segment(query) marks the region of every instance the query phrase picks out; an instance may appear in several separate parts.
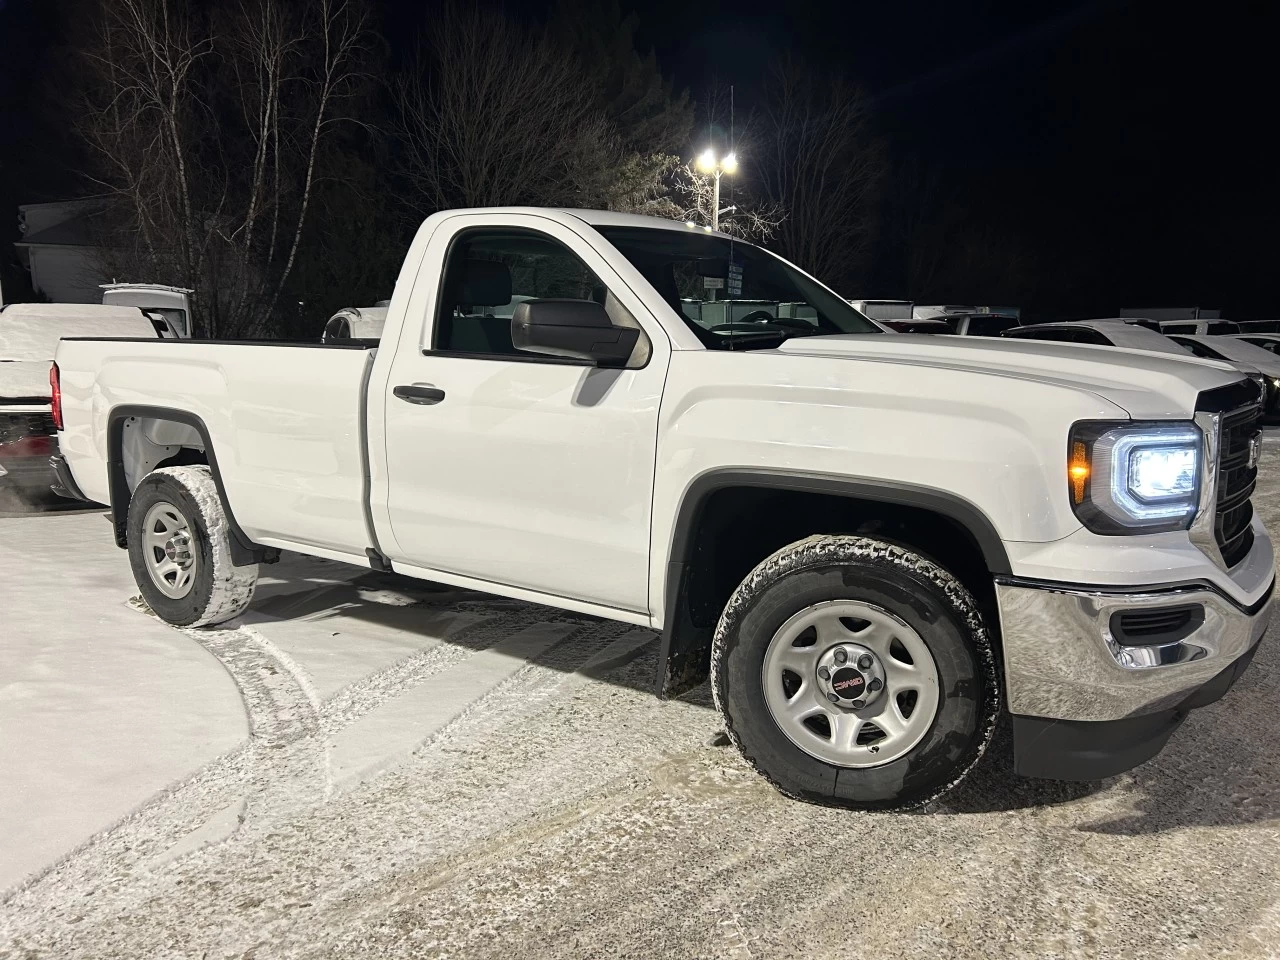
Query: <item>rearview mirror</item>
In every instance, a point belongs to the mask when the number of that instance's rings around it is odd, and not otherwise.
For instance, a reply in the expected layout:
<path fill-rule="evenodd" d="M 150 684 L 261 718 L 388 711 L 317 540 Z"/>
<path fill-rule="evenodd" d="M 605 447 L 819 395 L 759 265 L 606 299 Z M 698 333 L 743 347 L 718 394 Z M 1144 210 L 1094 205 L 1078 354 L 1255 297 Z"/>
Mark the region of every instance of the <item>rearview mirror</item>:
<path fill-rule="evenodd" d="M 521 302 L 516 306 L 511 323 L 512 344 L 521 351 L 592 361 L 600 366 L 622 366 L 627 362 L 641 334 L 637 328 L 614 326 L 603 305 L 593 301 L 564 299 L 540 299 Z"/>

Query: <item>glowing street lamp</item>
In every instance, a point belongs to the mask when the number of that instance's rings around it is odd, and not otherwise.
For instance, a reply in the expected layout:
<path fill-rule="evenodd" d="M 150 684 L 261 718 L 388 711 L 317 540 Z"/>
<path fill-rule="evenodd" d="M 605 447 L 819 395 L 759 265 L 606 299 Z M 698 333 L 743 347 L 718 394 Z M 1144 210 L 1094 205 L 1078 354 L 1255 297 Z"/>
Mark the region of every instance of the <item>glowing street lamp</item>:
<path fill-rule="evenodd" d="M 713 176 L 712 229 L 717 230 L 720 211 L 720 179 L 722 174 L 734 174 L 739 166 L 735 153 L 730 152 L 722 157 L 718 157 L 712 148 L 707 148 L 696 158 L 696 167 L 700 172 Z"/>

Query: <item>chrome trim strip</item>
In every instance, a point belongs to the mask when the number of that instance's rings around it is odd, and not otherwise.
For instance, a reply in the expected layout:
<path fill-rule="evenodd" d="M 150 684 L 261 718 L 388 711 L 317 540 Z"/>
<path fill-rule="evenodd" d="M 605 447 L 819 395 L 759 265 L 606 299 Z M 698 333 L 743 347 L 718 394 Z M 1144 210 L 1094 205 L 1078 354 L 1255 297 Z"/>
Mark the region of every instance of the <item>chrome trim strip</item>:
<path fill-rule="evenodd" d="M 1251 604 L 1245 604 L 1228 594 L 1217 584 L 1208 580 L 1194 580 L 1125 586 L 1083 584 L 1076 582 L 1053 581 L 1013 576 L 996 576 L 993 581 L 999 585 L 1063 593 L 1105 596 L 1157 595 L 1175 599 L 1187 590 L 1208 590 L 1243 613 L 1252 616 L 1269 600 L 1276 586 L 1274 572 L 1267 587 Z"/>
<path fill-rule="evenodd" d="M 1225 572 L 1228 568 L 1216 540 L 1215 530 L 1217 499 L 1217 489 L 1221 451 L 1221 425 L 1222 413 L 1201 411 L 1194 414 L 1194 421 L 1201 429 L 1204 439 L 1204 456 L 1201 468 L 1200 498 L 1198 508 L 1189 530 L 1189 536 L 1193 544 L 1220 569 Z"/>

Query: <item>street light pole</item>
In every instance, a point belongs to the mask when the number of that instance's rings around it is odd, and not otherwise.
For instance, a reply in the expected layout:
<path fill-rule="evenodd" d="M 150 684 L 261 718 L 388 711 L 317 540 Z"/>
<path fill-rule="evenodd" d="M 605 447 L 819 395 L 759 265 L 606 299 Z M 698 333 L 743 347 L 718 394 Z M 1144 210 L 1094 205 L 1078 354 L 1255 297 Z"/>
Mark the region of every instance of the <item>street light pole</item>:
<path fill-rule="evenodd" d="M 711 212 L 711 228 L 717 231 L 719 226 L 720 204 L 720 180 L 723 173 L 734 174 L 738 166 L 736 156 L 732 151 L 722 157 L 717 157 L 713 149 L 708 148 L 697 157 L 697 169 L 713 177 L 713 194 Z"/>

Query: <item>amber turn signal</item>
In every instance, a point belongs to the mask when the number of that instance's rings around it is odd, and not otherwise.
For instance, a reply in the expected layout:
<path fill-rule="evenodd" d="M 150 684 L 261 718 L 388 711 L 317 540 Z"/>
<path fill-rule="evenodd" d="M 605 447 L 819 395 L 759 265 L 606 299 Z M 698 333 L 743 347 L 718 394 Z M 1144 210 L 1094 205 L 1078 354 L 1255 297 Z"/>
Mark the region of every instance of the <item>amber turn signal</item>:
<path fill-rule="evenodd" d="M 1079 505 L 1084 501 L 1086 484 L 1090 474 L 1090 467 L 1086 445 L 1080 441 L 1075 441 L 1072 445 L 1071 455 L 1068 467 L 1068 473 L 1073 503 Z"/>

